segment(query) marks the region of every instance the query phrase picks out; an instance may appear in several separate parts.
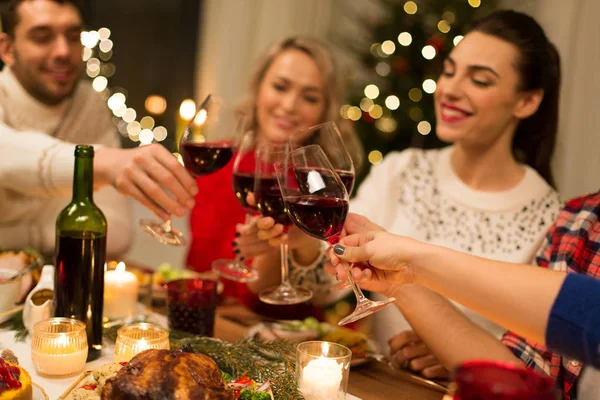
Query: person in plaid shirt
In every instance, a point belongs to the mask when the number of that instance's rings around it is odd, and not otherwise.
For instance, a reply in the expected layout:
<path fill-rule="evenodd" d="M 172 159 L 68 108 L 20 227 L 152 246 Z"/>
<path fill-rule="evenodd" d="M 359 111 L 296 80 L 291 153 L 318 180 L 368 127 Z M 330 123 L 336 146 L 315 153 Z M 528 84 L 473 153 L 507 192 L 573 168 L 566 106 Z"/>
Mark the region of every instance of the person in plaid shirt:
<path fill-rule="evenodd" d="M 536 257 L 536 261 L 539 266 L 551 270 L 585 274 L 600 279 L 600 192 L 590 195 L 577 198 L 568 202 L 547 234 L 544 244 Z M 564 399 L 571 400 L 576 398 L 576 382 L 582 370 L 582 363 L 548 350 L 545 346 L 523 338 L 511 332 L 507 332 L 501 341 L 529 367 L 545 373 L 555 378 L 563 389 Z"/>
<path fill-rule="evenodd" d="M 405 238 L 382 232 L 371 232 L 347 237 L 329 254 L 338 274 L 345 272 L 337 257 L 349 261 L 370 263 L 352 271 L 356 280 L 360 280 L 363 287 L 397 297 L 396 303 L 421 337 L 445 367 L 452 368 L 469 359 L 489 359 L 515 361 L 516 355 L 526 366 L 554 377 L 562 389 L 565 400 L 574 400 L 577 396 L 577 381 L 582 369 L 581 361 L 589 362 L 591 366 L 600 366 L 600 332 L 598 328 L 600 296 L 599 286 L 600 242 L 600 192 L 569 201 L 549 231 L 537 258 L 539 266 L 553 271 L 552 273 L 525 266 L 477 258 L 440 247 L 427 245 Z M 527 340 L 512 333 L 505 333 L 503 344 L 475 326 L 449 304 L 447 300 L 425 288 L 417 285 L 398 285 L 394 283 L 418 283 L 456 300 L 507 326 L 512 327 L 535 341 Z M 539 343 L 545 343 L 557 351 L 575 356 L 577 360 L 549 350 Z M 590 380 L 591 386 L 598 386 L 597 382 Z M 598 370 L 590 369 L 590 373 L 598 374 Z M 529 300 L 525 306 L 522 296 Z"/>

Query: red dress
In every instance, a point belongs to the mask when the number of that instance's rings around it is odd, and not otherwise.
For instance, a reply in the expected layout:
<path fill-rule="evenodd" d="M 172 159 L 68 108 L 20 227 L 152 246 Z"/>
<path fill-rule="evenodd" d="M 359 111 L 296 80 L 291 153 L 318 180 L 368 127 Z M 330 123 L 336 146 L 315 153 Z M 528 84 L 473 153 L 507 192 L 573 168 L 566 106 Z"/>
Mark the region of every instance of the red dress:
<path fill-rule="evenodd" d="M 190 223 L 191 243 L 187 257 L 187 267 L 198 272 L 212 271 L 212 262 L 218 259 L 233 259 L 234 255 L 232 242 L 235 240 L 236 224 L 245 222 L 245 211 L 237 200 L 233 191 L 232 180 L 233 160 L 222 169 L 212 174 L 196 179 L 199 191 L 195 198 L 195 205 L 191 212 Z M 256 295 L 249 290 L 246 284 L 239 283 L 225 279 L 221 279 L 224 285 L 223 296 L 233 296 L 239 298 L 241 302 L 253 311 L 276 318 L 288 319 L 303 318 L 310 315 L 321 316 L 323 310 L 318 310 L 307 303 L 291 306 L 274 306 L 261 302 Z"/>

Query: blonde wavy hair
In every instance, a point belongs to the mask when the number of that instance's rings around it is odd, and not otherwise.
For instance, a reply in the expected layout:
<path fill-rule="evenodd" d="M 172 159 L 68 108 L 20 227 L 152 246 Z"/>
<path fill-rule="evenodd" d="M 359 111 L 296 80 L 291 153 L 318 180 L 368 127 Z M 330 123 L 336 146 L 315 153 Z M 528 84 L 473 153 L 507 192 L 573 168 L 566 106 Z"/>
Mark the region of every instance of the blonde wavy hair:
<path fill-rule="evenodd" d="M 362 169 L 364 161 L 364 149 L 350 121 L 341 118 L 340 109 L 345 99 L 345 92 L 343 83 L 340 78 L 341 74 L 335 61 L 331 50 L 327 44 L 317 39 L 309 37 L 293 36 L 279 41 L 269 48 L 256 63 L 250 79 L 249 92 L 242 103 L 240 111 L 249 116 L 249 128 L 255 130 L 258 126 L 256 104 L 259 88 L 267 71 L 276 57 L 287 50 L 299 50 L 309 55 L 316 64 L 322 74 L 324 87 L 325 109 L 320 122 L 334 121 L 339 128 L 345 145 L 354 163 L 357 173 Z"/>

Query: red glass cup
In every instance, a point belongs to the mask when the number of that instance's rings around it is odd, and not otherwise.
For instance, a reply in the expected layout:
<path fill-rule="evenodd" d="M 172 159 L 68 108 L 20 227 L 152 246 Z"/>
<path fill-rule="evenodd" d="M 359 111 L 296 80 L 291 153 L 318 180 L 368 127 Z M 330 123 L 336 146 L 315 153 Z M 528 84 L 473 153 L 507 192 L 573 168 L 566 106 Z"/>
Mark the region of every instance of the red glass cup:
<path fill-rule="evenodd" d="M 464 363 L 454 372 L 454 382 L 456 386 L 454 400 L 558 400 L 555 383 L 553 379 L 514 363 L 506 362 L 484 361 L 477 360 Z"/>
<path fill-rule="evenodd" d="M 205 279 L 179 279 L 167 283 L 167 312 L 169 327 L 170 329 L 182 331 L 202 336 L 207 336 L 212 337 L 214 333 L 215 311 L 218 299 L 216 290 L 217 282 L 213 280 Z"/>

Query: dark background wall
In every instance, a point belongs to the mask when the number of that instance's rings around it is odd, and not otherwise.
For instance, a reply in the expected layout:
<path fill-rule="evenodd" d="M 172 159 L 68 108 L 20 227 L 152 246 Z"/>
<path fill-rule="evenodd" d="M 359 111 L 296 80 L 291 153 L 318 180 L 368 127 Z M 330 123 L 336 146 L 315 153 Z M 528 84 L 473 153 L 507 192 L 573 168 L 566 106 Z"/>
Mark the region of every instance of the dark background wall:
<path fill-rule="evenodd" d="M 176 117 L 182 100 L 188 98 L 194 98 L 194 74 L 201 0 L 86 0 L 84 13 L 86 22 L 90 29 L 108 28 L 112 31 L 110 38 L 114 43 L 111 61 L 116 67 L 116 72 L 109 80 L 109 87 L 123 87 L 127 92 L 127 105 L 135 109 L 138 115 L 137 120 L 147 114 L 144 107 L 145 98 L 153 93 L 167 98 L 167 109 L 163 115 L 155 118 L 157 125 L 164 125 L 170 133 L 163 144 L 172 149 Z M 124 145 L 138 145 L 126 139 Z"/>

